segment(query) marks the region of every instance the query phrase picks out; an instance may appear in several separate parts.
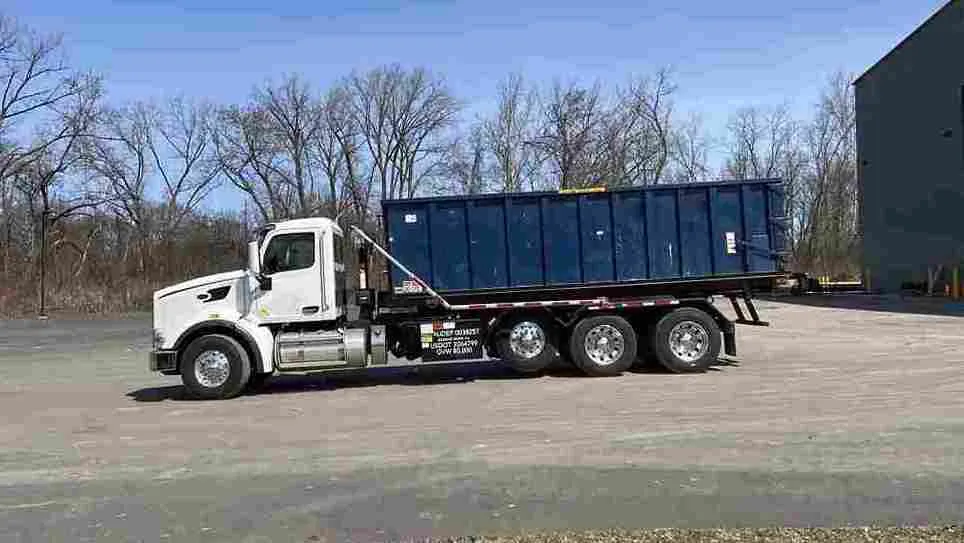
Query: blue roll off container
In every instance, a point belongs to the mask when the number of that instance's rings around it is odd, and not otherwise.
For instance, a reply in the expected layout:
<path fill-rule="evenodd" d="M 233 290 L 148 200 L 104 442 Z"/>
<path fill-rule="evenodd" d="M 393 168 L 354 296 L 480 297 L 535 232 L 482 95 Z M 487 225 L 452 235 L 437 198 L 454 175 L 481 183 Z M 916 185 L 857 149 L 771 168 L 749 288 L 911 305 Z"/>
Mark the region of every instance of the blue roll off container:
<path fill-rule="evenodd" d="M 580 285 L 688 281 L 747 275 L 775 274 L 782 271 L 778 256 L 786 249 L 783 185 L 778 178 L 748 181 L 649 186 L 569 193 L 550 192 L 495 194 L 384 201 L 382 205 L 390 253 L 440 292 L 519 289 Z M 407 276 L 392 268 L 392 285 L 397 293 L 405 290 Z"/>

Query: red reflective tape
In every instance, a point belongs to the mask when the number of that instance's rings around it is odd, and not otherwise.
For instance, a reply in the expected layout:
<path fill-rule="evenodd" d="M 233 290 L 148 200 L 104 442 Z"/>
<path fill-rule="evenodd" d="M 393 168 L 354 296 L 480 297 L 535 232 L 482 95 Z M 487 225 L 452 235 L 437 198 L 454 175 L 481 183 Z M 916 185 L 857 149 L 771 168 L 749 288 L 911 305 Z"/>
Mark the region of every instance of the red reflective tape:
<path fill-rule="evenodd" d="M 658 306 L 665 305 L 672 305 L 677 302 L 675 301 L 677 300 L 669 300 L 663 299 L 665 300 L 657 300 L 653 303 Z"/>

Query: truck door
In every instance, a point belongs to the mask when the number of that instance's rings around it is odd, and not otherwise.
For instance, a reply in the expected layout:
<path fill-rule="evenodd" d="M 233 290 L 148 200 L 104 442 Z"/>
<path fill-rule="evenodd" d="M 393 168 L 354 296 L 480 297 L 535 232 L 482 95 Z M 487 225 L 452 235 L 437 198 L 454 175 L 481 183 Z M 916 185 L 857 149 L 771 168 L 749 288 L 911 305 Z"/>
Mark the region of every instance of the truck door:
<path fill-rule="evenodd" d="M 257 313 L 264 322 L 284 322 L 316 320 L 319 313 L 324 312 L 322 293 L 322 261 L 320 247 L 321 237 L 312 232 L 280 232 L 275 233 L 267 239 L 262 258 L 262 273 L 271 279 L 271 290 L 262 291 L 255 301 Z"/>

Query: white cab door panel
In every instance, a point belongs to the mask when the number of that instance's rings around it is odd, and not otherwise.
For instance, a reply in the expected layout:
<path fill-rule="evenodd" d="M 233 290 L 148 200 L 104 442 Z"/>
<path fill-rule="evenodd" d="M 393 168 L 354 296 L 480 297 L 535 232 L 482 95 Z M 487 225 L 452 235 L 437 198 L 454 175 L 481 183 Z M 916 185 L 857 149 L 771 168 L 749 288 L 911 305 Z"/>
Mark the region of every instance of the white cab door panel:
<path fill-rule="evenodd" d="M 322 281 L 324 264 L 322 236 L 315 232 L 307 231 L 288 231 L 280 230 L 271 233 L 263 243 L 261 273 L 271 279 L 271 290 L 259 290 L 254 301 L 257 314 L 263 322 L 289 322 L 315 320 L 323 317 L 326 312 Z"/>

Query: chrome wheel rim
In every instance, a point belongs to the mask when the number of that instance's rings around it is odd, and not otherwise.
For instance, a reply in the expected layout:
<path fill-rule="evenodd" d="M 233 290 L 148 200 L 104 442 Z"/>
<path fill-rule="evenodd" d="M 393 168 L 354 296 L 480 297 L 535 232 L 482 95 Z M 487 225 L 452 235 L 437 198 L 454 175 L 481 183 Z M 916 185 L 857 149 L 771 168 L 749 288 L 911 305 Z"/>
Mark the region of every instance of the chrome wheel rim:
<path fill-rule="evenodd" d="M 671 330 L 669 336 L 669 343 L 670 349 L 675 356 L 686 363 L 692 363 L 698 360 L 705 355 L 709 348 L 709 333 L 703 325 L 697 322 L 691 321 L 683 321 L 674 326 Z"/>
<path fill-rule="evenodd" d="M 585 352 L 590 359 L 598 365 L 603 366 L 611 365 L 621 358 L 625 350 L 625 340 L 622 333 L 615 327 L 607 324 L 603 324 L 592 328 L 587 332 L 584 343 Z"/>
<path fill-rule="evenodd" d="M 524 359 L 530 359 L 535 357 L 542 353 L 546 344 L 545 334 L 541 326 L 534 322 L 528 321 L 518 322 L 510 331 L 509 340 L 509 345 L 513 355 L 517 356 Z"/>
<path fill-rule="evenodd" d="M 212 350 L 202 352 L 194 359 L 194 366 L 195 376 L 198 383 L 207 388 L 216 388 L 221 386 L 227 381 L 230 374 L 230 363 L 226 355 L 220 351 Z"/>

